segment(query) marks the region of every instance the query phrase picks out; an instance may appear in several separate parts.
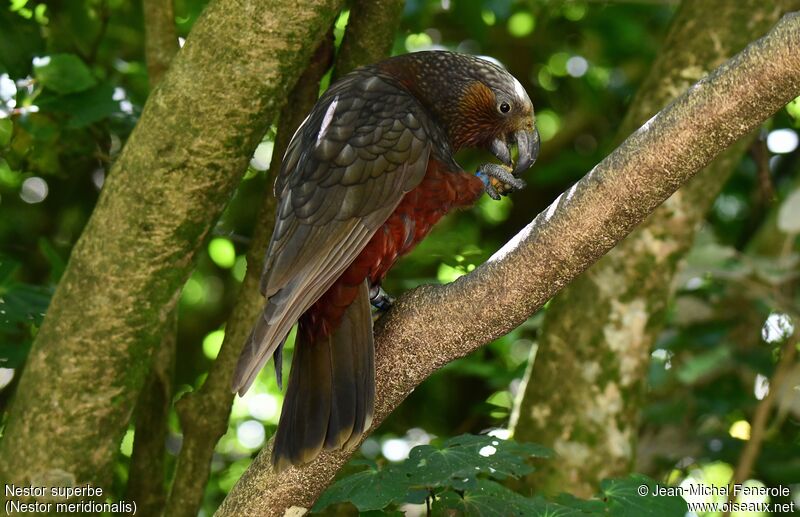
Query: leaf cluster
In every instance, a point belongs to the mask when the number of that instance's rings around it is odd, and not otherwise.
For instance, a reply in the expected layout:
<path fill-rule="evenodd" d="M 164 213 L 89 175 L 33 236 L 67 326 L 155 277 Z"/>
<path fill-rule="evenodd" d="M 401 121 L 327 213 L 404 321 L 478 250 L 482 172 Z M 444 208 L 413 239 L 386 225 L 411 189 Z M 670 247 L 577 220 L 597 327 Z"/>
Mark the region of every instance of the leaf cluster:
<path fill-rule="evenodd" d="M 529 460 L 552 458 L 552 451 L 540 445 L 501 439 L 487 435 L 464 434 L 444 441 L 441 445 L 418 445 L 411 450 L 407 459 L 399 463 L 380 466 L 372 461 L 359 461 L 366 469 L 347 476 L 334 483 L 319 499 L 313 510 L 319 512 L 333 504 L 349 502 L 362 512 L 392 509 L 404 504 L 426 504 L 429 515 L 522 516 L 602 516 L 613 515 L 621 517 L 648 516 L 654 517 L 683 515 L 687 509 L 681 497 L 641 497 L 636 490 L 642 485 L 653 486 L 655 481 L 637 474 L 621 480 L 605 480 L 601 486 L 601 492 L 595 499 L 583 500 L 564 494 L 550 501 L 541 496 L 526 497 L 504 486 L 502 481 L 523 476 L 535 470 Z"/>

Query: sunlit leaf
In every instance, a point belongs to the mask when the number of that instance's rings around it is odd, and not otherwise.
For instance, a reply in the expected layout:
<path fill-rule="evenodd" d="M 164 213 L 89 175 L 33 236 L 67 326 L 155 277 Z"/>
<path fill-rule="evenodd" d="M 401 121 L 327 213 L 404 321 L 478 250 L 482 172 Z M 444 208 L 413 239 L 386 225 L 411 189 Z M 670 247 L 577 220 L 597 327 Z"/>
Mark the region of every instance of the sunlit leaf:
<path fill-rule="evenodd" d="M 4 186 L 15 189 L 21 185 L 24 177 L 17 171 L 12 170 L 8 163 L 4 158 L 0 158 L 0 186 Z"/>
<path fill-rule="evenodd" d="M 535 25 L 535 20 L 532 14 L 525 12 L 518 12 L 511 16 L 508 21 L 508 30 L 511 35 L 517 37 L 525 37 L 533 32 Z"/>
<path fill-rule="evenodd" d="M 233 244 L 229 239 L 220 237 L 212 239 L 209 243 L 208 248 L 209 256 L 219 267 L 229 269 L 235 265 L 236 259 L 236 252 Z"/>
<path fill-rule="evenodd" d="M 798 97 L 793 100 L 787 104 L 786 109 L 790 116 L 794 119 L 796 123 L 800 123 L 800 97 Z"/>
<path fill-rule="evenodd" d="M 10 143 L 13 130 L 13 121 L 9 118 L 0 118 L 0 147 L 6 146 Z"/>

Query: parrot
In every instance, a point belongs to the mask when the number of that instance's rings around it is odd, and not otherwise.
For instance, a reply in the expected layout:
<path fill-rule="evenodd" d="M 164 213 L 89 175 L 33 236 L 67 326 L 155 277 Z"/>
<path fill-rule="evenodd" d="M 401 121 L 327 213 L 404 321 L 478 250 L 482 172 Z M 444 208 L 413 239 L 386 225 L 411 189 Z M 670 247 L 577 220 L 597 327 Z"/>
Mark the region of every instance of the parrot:
<path fill-rule="evenodd" d="M 274 188 L 277 205 L 273 233 L 266 253 L 260 287 L 266 303 L 242 349 L 231 388 L 243 397 L 268 359 L 273 356 L 278 383 L 282 385 L 282 350 L 292 327 L 298 323 L 293 359 L 282 409 L 274 439 L 271 461 L 277 471 L 311 462 L 324 449 L 348 449 L 357 445 L 372 421 L 375 396 L 375 356 L 373 332 L 373 307 L 386 312 L 394 299 L 381 288 L 381 283 L 397 259 L 412 250 L 448 211 L 472 206 L 484 192 L 494 199 L 526 186 L 518 176 L 533 164 L 539 152 L 540 141 L 531 100 L 521 83 L 502 67 L 485 58 L 448 51 L 425 51 L 396 56 L 358 69 L 342 77 L 325 91 L 289 142 Z M 483 163 L 475 174 L 464 171 L 453 156 L 463 147 L 489 150 L 501 163 Z M 515 162 L 512 156 L 514 145 L 518 149 Z"/>

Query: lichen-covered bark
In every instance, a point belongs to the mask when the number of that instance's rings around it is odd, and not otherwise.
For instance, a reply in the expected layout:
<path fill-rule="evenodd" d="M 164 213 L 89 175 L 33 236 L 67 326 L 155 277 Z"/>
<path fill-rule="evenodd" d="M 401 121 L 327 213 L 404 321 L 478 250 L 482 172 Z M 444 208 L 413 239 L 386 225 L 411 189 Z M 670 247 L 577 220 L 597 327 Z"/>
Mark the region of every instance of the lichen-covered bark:
<path fill-rule="evenodd" d="M 210 3 L 166 74 L 148 99 L 139 122 L 111 172 L 93 214 L 74 250 L 32 349 L 13 401 L 0 447 L 0 482 L 46 486 L 90 483 L 109 488 L 111 469 L 153 354 L 197 252 L 239 180 L 258 141 L 313 51 L 313 45 L 332 23 L 340 4 L 334 0 L 287 1 L 217 0 Z"/>
<path fill-rule="evenodd" d="M 513 329 L 621 240 L 684 183 L 734 141 L 748 133 L 800 93 L 800 15 L 787 16 L 770 33 L 698 83 L 631 136 L 623 144 L 512 239 L 486 263 L 452 283 L 442 286 L 424 286 L 403 295 L 376 324 L 376 412 L 372 430 L 422 381 L 439 368 Z M 270 467 L 270 445 L 264 448 L 218 509 L 218 516 L 271 515 L 299 515 L 311 505 L 353 451 L 324 451 L 315 461 L 301 468 L 290 468 L 277 475 Z M 613 391 L 605 396 L 614 399 Z"/>
<path fill-rule="evenodd" d="M 539 442 L 554 448 L 559 460 L 543 465 L 522 482 L 544 492 L 564 491 L 587 497 L 596 493 L 599 480 L 627 473 L 632 465 L 638 428 L 638 418 L 651 346 L 661 329 L 676 267 L 691 245 L 697 227 L 750 141 L 749 136 L 730 148 L 659 207 L 646 222 L 554 299 L 545 315 L 540 340 L 513 418 L 514 436 L 518 440 Z M 656 62 L 633 102 L 620 131 L 620 138 L 648 120 L 659 108 L 674 99 L 689 86 L 767 30 L 784 13 L 800 5 L 797 1 L 764 2 L 760 0 L 733 2 L 722 0 L 686 0 L 681 4 Z"/>

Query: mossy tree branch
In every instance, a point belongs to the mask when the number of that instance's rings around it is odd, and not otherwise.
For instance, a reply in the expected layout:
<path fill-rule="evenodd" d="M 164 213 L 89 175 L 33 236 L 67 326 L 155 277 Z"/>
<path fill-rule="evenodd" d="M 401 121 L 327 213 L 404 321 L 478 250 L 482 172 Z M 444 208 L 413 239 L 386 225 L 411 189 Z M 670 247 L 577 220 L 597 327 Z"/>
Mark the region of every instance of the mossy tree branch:
<path fill-rule="evenodd" d="M 250 156 L 314 49 L 314 44 L 328 30 L 341 4 L 337 0 L 271 1 L 213 0 L 195 25 L 187 42 L 147 101 L 141 117 L 110 174 L 92 216 L 76 246 L 35 341 L 9 412 L 0 449 L 0 481 L 20 485 L 48 486 L 90 483 L 108 489 L 114 460 L 156 348 L 197 253 L 246 168 Z"/>
<path fill-rule="evenodd" d="M 800 14 L 786 17 L 768 34 L 695 85 L 633 134 L 616 150 L 558 199 L 484 264 L 449 285 L 424 286 L 403 295 L 376 326 L 377 350 L 377 387 L 375 428 L 414 388 L 437 369 L 513 329 L 628 234 L 677 189 L 727 147 L 745 135 L 800 93 Z M 216 515 L 283 515 L 286 510 L 309 508 L 353 451 L 326 451 L 306 467 L 288 469 L 276 475 L 269 464 L 271 446 L 265 447 L 222 504 Z"/>
<path fill-rule="evenodd" d="M 557 296 L 546 313 L 538 346 L 531 358 L 521 398 L 514 415 L 514 435 L 517 440 L 539 442 L 555 449 L 560 461 L 544 464 L 522 482 L 543 492 L 569 491 L 585 498 L 596 493 L 599 480 L 628 473 L 633 461 L 645 380 L 651 349 L 662 327 L 676 269 L 681 258 L 689 251 L 697 228 L 752 139 L 750 135 L 726 151 L 664 203 L 640 227 Z M 631 106 L 619 131 L 621 140 L 689 86 L 767 30 L 786 12 L 800 6 L 796 0 L 772 2 L 746 0 L 739 2 L 686 0 L 680 6 L 658 57 Z"/>
<path fill-rule="evenodd" d="M 126 498 L 137 502 L 139 512 L 143 515 L 161 515 L 166 502 L 165 467 L 165 445 L 168 429 L 168 421 L 171 405 L 177 336 L 177 311 L 173 310 L 169 317 L 159 344 L 153 356 L 151 368 L 136 405 L 134 442 L 128 474 L 128 483 L 126 489 Z M 151 91 L 158 84 L 172 59 L 179 49 L 175 26 L 174 12 L 172 0 L 143 0 L 145 32 L 146 61 Z"/>

